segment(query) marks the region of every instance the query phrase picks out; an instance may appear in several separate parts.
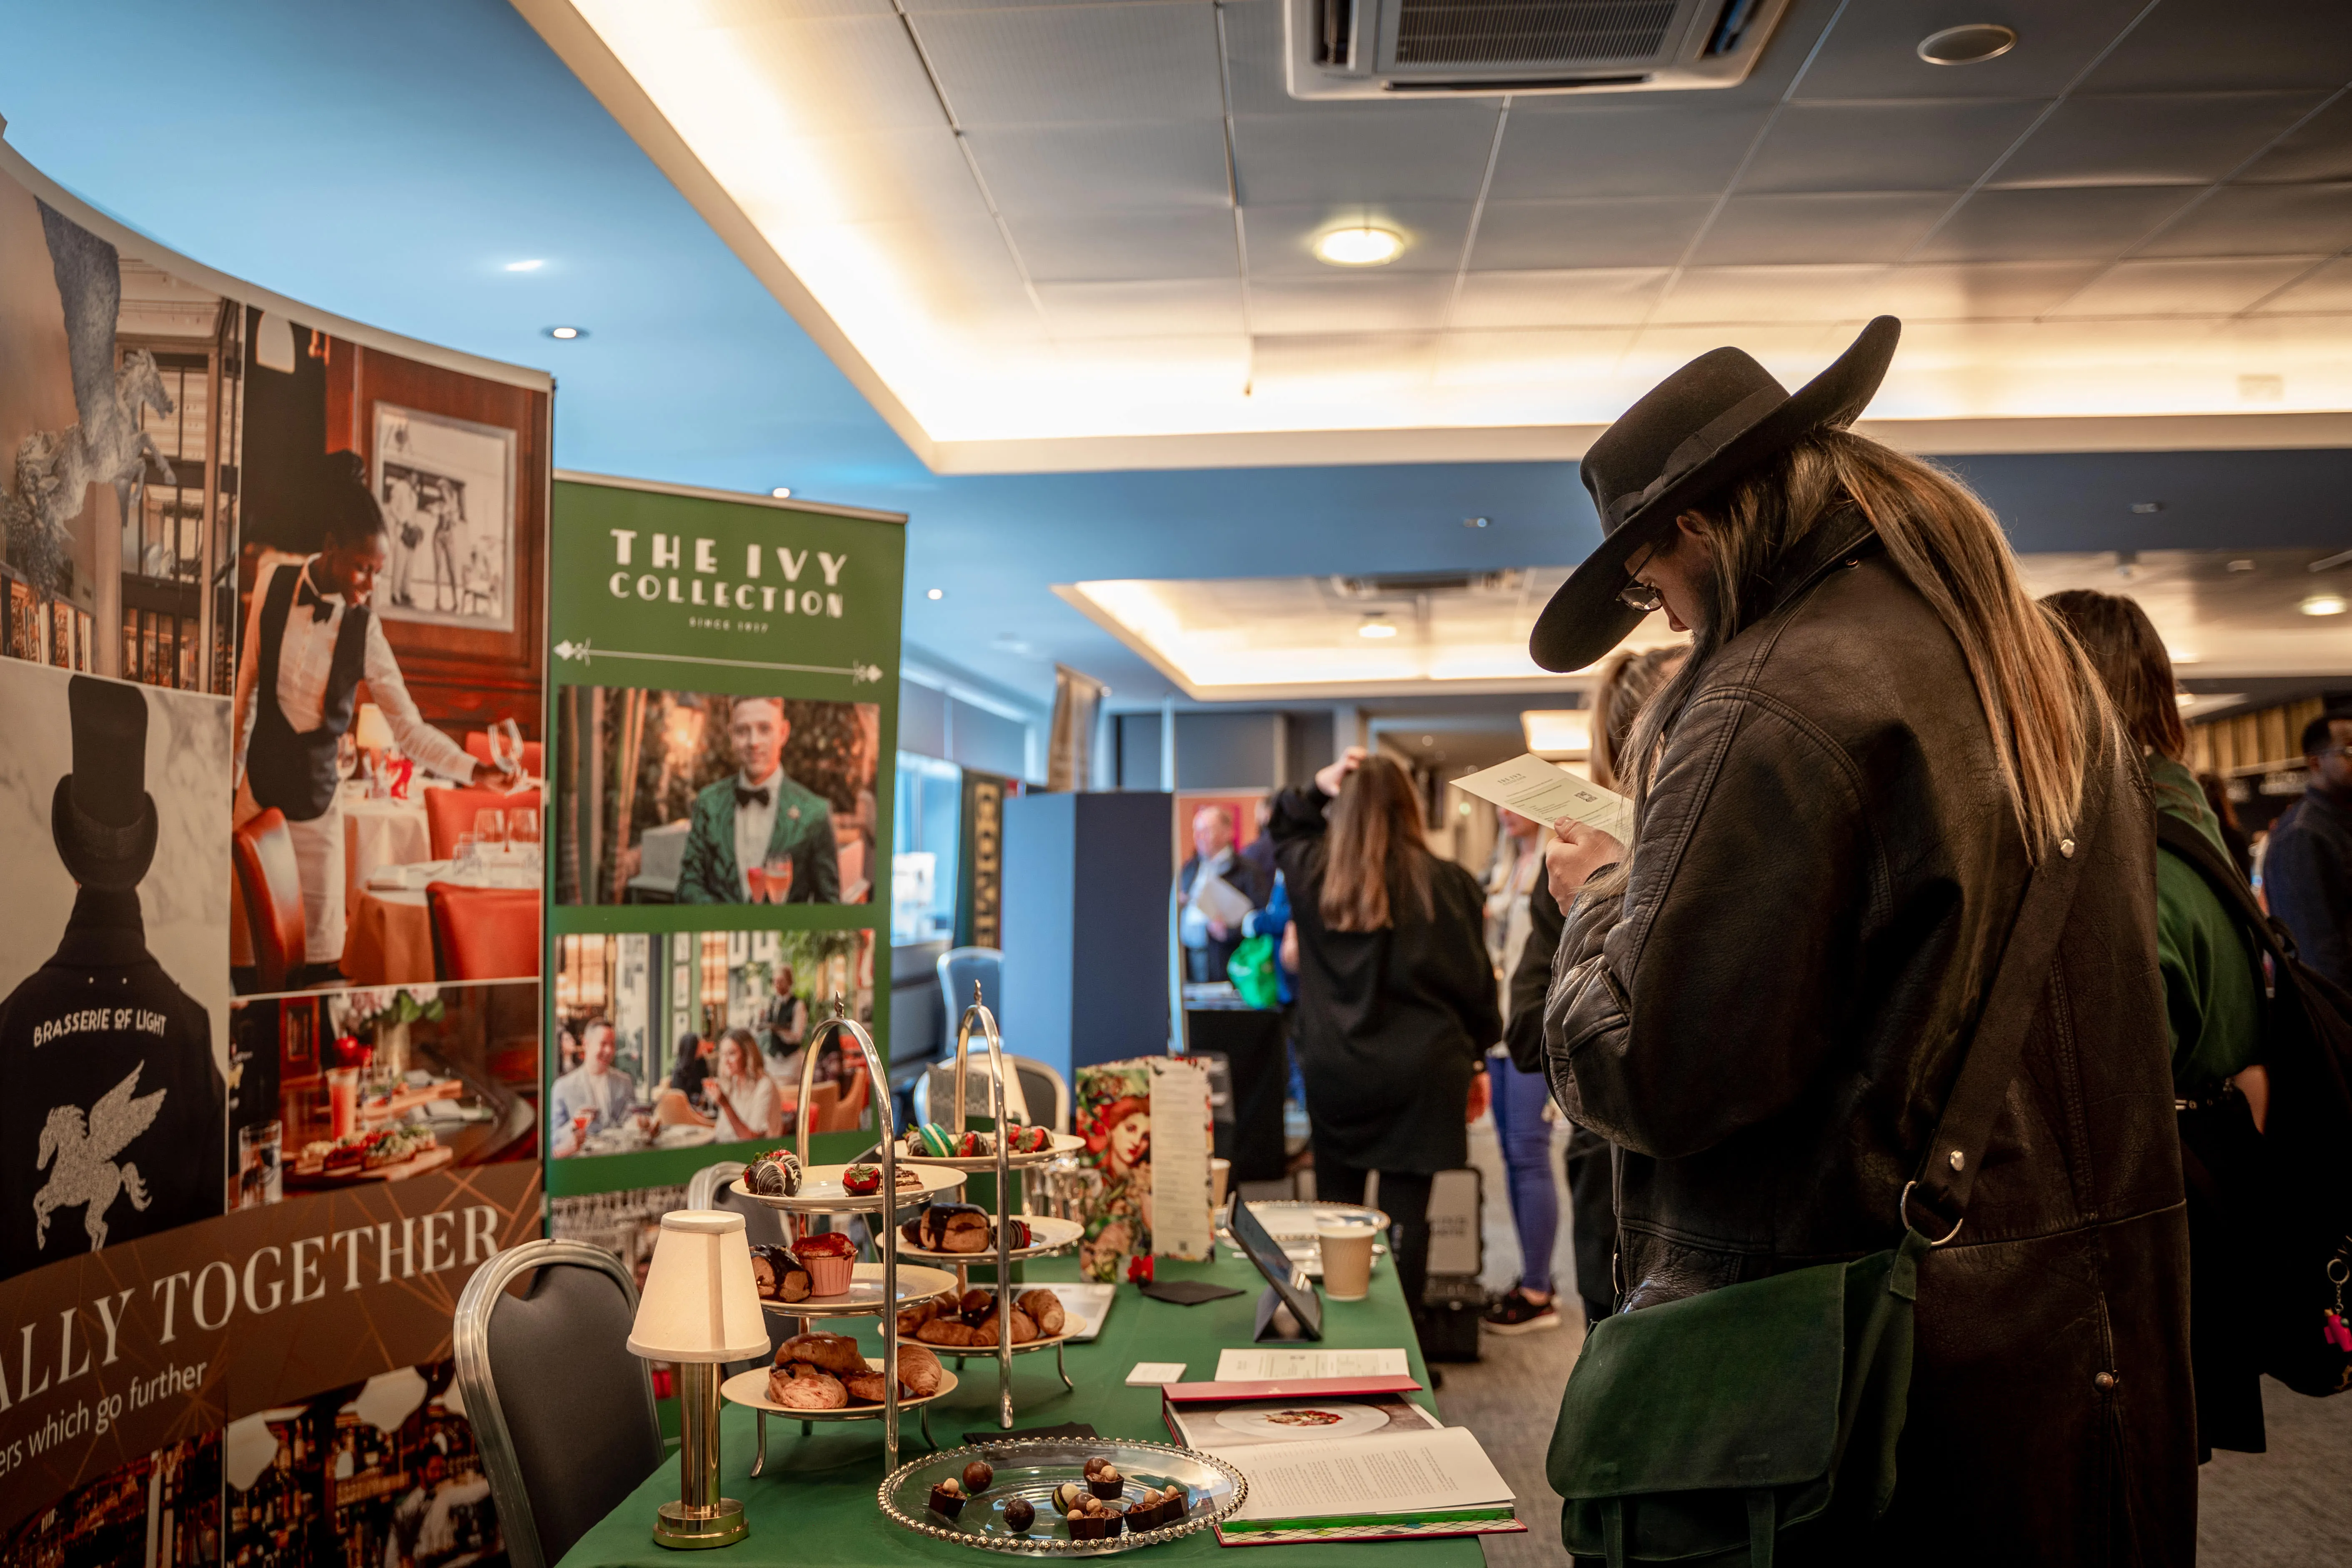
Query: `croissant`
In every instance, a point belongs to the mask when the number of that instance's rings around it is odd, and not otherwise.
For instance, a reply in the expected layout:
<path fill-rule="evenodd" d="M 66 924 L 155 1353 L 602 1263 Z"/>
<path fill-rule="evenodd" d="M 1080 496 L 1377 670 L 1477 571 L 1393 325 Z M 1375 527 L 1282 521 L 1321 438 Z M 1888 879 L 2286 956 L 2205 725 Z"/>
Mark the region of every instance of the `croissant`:
<path fill-rule="evenodd" d="M 795 1362 L 813 1365 L 838 1376 L 853 1376 L 864 1373 L 867 1367 L 856 1342 L 849 1336 L 827 1333 L 804 1333 L 786 1340 L 778 1351 L 777 1363 Z"/>
<path fill-rule="evenodd" d="M 984 1346 L 994 1342 L 994 1334 L 965 1323 L 957 1318 L 939 1317 L 922 1324 L 917 1331 L 916 1338 L 928 1343 L 957 1347 Z"/>
<path fill-rule="evenodd" d="M 1058 1297 L 1049 1289 L 1034 1289 L 1024 1292 L 1016 1299 L 1016 1310 L 1034 1319 L 1037 1328 L 1045 1338 L 1056 1337 L 1063 1332 L 1066 1321 L 1065 1309 Z"/>

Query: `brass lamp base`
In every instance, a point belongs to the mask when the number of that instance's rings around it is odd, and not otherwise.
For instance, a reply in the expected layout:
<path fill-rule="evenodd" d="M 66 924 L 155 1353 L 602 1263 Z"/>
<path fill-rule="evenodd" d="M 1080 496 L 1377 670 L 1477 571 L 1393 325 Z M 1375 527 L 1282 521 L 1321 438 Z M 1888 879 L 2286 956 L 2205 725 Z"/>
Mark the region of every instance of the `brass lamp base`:
<path fill-rule="evenodd" d="M 692 1550 L 724 1547 L 747 1537 L 748 1528 L 742 1504 L 736 1500 L 721 1498 L 712 1507 L 699 1508 L 677 1500 L 660 1504 L 654 1533 L 656 1543 L 667 1549 Z"/>

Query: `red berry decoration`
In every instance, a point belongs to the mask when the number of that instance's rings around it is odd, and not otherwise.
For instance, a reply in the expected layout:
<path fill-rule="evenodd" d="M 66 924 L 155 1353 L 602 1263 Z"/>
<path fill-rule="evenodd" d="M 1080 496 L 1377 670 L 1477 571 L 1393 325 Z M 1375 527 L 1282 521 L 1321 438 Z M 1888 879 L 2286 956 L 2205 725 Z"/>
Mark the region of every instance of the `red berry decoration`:
<path fill-rule="evenodd" d="M 1153 1258 L 1146 1254 L 1131 1257 L 1127 1270 L 1127 1278 L 1129 1283 L 1148 1284 L 1153 1282 L 1154 1277 Z"/>

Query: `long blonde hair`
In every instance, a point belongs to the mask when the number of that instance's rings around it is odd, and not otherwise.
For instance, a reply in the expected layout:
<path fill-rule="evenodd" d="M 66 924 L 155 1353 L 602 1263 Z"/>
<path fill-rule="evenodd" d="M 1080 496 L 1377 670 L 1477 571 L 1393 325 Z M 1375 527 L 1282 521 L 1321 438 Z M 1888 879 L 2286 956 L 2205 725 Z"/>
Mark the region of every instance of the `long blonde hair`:
<path fill-rule="evenodd" d="M 1675 645 L 1636 652 L 1622 648 L 1605 661 L 1593 689 L 1588 770 L 1592 782 L 1612 790 L 1621 788 L 1621 762 L 1634 721 L 1648 700 L 1665 685 L 1691 651 L 1686 645 Z"/>
<path fill-rule="evenodd" d="M 1376 754 L 1366 757 L 1346 779 L 1330 810 L 1319 910 L 1326 927 L 1337 931 L 1369 932 L 1392 926 L 1392 887 L 1420 907 L 1425 919 L 1432 913 L 1431 861 L 1419 797 L 1406 771 L 1389 757 Z"/>
<path fill-rule="evenodd" d="M 2068 832 L 2079 814 L 2090 754 L 2109 718 L 2095 674 L 2056 616 L 2028 595 L 1999 523 L 1979 498 L 1946 470 L 1847 431 L 1821 431 L 1808 437 L 1778 460 L 1739 480 L 1718 500 L 1696 509 L 1706 523 L 1714 567 L 1692 658 L 1641 716 L 1626 751 L 1637 801 L 1649 788 L 1667 730 L 1718 648 L 1770 610 L 1775 572 L 1794 547 L 1849 500 L 1867 518 L 1894 563 L 1954 636 L 1990 727 L 1997 768 L 2032 859 Z"/>

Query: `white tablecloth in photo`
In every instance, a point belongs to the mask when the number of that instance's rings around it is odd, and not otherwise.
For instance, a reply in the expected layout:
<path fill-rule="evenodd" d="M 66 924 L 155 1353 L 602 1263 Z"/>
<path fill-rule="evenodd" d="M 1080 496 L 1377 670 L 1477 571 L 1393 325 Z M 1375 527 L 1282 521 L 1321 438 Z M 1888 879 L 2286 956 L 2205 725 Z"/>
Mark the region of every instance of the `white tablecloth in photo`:
<path fill-rule="evenodd" d="M 429 826 L 420 791 L 413 790 L 409 800 L 369 799 L 362 787 L 346 784 L 341 789 L 344 827 L 347 916 L 355 920 L 359 900 L 371 877 L 383 866 L 420 863 L 431 858 Z"/>
<path fill-rule="evenodd" d="M 448 862 L 428 861 L 399 868 L 397 886 L 370 886 L 358 889 L 344 947 L 341 972 L 355 985 L 380 986 L 434 983 L 436 978 L 426 883 L 436 880 L 461 887 L 538 889 L 542 885 L 539 867 L 522 855 L 509 854 L 479 870 L 452 872 Z M 378 876 L 377 882 L 393 880 L 390 876 Z"/>

